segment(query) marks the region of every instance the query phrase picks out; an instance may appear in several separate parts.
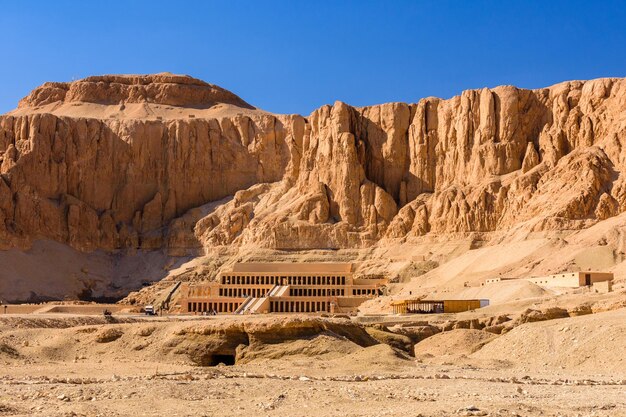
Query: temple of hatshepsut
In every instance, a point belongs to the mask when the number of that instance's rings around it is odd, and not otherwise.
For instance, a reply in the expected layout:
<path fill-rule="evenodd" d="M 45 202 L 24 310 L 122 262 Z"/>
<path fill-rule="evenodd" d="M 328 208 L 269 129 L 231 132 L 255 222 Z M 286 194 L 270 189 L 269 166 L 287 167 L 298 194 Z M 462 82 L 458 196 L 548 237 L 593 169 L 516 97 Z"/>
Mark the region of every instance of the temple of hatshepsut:
<path fill-rule="evenodd" d="M 387 280 L 380 278 L 355 278 L 353 263 L 235 263 L 231 271 L 219 274 L 217 281 L 180 284 L 180 309 L 182 313 L 203 314 L 308 313 L 354 313 L 363 302 L 386 293 Z M 427 300 L 419 298 L 392 301 L 393 314 L 440 313 L 453 313 L 478 309 L 489 305 L 489 300 L 484 299 L 440 300 Z M 519 278 L 543 287 L 566 287 L 593 286 L 598 291 L 611 291 L 613 273 L 593 272 L 569 272 L 545 277 Z M 485 280 L 484 286 L 513 279 L 499 277 Z"/>
<path fill-rule="evenodd" d="M 94 2 L 4 0 L 0 5 L 4 63 L 0 72 L 0 417 L 626 417 L 626 47 L 626 1 L 456 1 L 306 1 L 191 1 L 172 5 L 163 0 L 111 1 L 101 8 Z"/>
<path fill-rule="evenodd" d="M 383 294 L 386 279 L 358 278 L 353 277 L 353 265 L 349 263 L 237 263 L 230 272 L 220 274 L 217 282 L 181 285 L 181 308 L 184 313 L 227 313 L 244 314 L 277 312 L 281 313 L 302 312 L 314 313 L 319 312 L 346 313 L 355 311 L 360 304 L 367 300 Z"/>

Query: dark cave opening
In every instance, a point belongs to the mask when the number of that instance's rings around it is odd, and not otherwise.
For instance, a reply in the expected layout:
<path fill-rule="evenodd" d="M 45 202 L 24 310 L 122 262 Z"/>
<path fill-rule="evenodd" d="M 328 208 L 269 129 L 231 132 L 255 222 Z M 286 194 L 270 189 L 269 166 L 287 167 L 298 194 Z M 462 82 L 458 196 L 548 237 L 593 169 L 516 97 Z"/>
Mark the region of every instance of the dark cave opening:
<path fill-rule="evenodd" d="M 223 365 L 230 366 L 235 365 L 235 357 L 234 355 L 222 354 L 215 354 L 211 356 L 207 366 L 216 366 L 220 364 L 225 364 Z"/>

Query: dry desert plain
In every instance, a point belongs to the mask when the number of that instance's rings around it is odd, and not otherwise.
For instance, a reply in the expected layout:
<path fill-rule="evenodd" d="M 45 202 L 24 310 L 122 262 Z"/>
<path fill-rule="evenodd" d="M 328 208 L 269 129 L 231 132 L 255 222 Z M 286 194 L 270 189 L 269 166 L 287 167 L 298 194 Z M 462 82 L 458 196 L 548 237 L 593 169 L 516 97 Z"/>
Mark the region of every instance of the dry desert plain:
<path fill-rule="evenodd" d="M 11 302 L 6 314 L 0 309 L 0 416 L 383 416 L 626 416 L 626 175 L 626 78 L 566 82 L 533 90 L 505 86 L 468 90 L 448 99 L 429 97 L 416 102 L 354 107 L 340 101 L 316 109 L 309 116 L 274 114 L 258 109 L 224 88 L 190 77 L 165 73 L 148 75 L 104 75 L 68 82 L 46 82 L 20 101 L 16 109 L 0 117 L 0 299 Z M 362 304 L 356 317 L 311 315 L 187 316 L 178 314 L 181 294 L 172 294 L 170 316 L 146 318 L 131 311 L 163 299 L 178 284 L 213 280 L 239 262 L 353 262 L 355 277 L 388 279 L 388 294 Z M 614 292 L 596 293 L 589 288 L 548 290 L 523 280 L 480 286 L 488 277 L 518 278 L 590 270 L 614 273 Z M 390 304 L 399 298 L 489 298 L 490 306 L 466 313 L 411 316 L 391 316 Z M 120 303 L 116 305 L 82 304 L 19 304 L 63 299 Z M 105 307 L 114 310 L 108 321 L 101 313 Z"/>
<path fill-rule="evenodd" d="M 66 313 L 9 313 L 0 317 L 0 415 L 45 416 L 219 416 L 224 415 L 313 416 L 626 416 L 626 312 L 623 287 L 610 294 L 567 294 L 555 297 L 531 298 L 465 313 L 416 316 L 391 316 L 323 317 L 319 315 L 193 316 L 144 317 L 116 312 L 110 320 L 92 313 L 100 306 L 69 308 Z M 491 333 L 498 322 L 506 329 L 502 334 Z"/>

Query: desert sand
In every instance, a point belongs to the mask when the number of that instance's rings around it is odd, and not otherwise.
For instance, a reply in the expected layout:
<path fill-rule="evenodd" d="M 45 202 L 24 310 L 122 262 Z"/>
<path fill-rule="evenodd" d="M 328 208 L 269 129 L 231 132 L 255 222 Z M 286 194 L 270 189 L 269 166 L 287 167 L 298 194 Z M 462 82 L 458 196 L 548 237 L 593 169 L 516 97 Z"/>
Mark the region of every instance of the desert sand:
<path fill-rule="evenodd" d="M 626 416 L 626 359 L 621 353 L 626 342 L 626 308 L 600 313 L 520 324 L 502 336 L 477 329 L 453 329 L 416 341 L 414 352 L 401 350 L 371 338 L 365 328 L 346 319 L 300 316 L 190 318 L 125 318 L 115 315 L 111 324 L 98 316 L 78 316 L 69 314 L 0 315 L 0 409 L 3 415 L 79 416 L 108 415 L 180 415 L 372 416 L 395 415 L 449 416 L 465 415 L 516 416 Z M 407 323 L 380 331 L 399 337 L 416 329 Z M 234 366 L 218 362 L 229 362 L 228 353 L 237 357 Z"/>
<path fill-rule="evenodd" d="M 107 75 L 41 85 L 0 120 L 0 300 L 11 304 L 0 312 L 0 416 L 256 415 L 279 416 L 626 416 L 626 188 L 623 149 L 626 144 L 626 79 L 614 78 L 566 82 L 532 91 L 509 86 L 464 91 L 448 100 L 429 97 L 416 102 L 357 107 L 341 102 L 321 107 L 308 116 L 270 114 L 221 87 L 187 76 L 165 73 L 148 75 Z M 180 282 L 211 281 L 238 262 L 346 262 L 354 264 L 356 278 L 386 278 L 386 295 L 365 302 L 354 316 L 307 315 L 217 316 L 182 315 L 176 290 L 163 318 L 139 315 L 142 306 L 163 300 Z M 586 270 L 614 272 L 613 292 L 590 288 L 545 288 L 521 279 L 483 286 L 485 278 L 517 278 Z M 457 314 L 391 315 L 391 302 L 409 297 L 490 299 L 489 307 Z M 113 312 L 113 318 L 103 317 L 104 308 Z"/>

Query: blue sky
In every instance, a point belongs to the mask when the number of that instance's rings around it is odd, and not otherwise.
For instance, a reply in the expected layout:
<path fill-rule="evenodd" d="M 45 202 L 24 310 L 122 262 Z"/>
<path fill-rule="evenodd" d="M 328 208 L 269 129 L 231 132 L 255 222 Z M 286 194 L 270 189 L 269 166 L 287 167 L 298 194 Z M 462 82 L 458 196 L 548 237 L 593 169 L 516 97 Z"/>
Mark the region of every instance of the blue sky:
<path fill-rule="evenodd" d="M 426 96 L 452 97 L 465 89 L 510 84 L 533 89 L 566 80 L 626 76 L 626 1 L 310 1 L 299 0 L 283 1 L 74 1 L 50 1 L 4 1 L 0 6 L 0 35 L 3 61 L 0 67 L 0 114 L 16 107 L 18 100 L 44 81 L 67 81 L 95 74 L 172 72 L 192 75 L 231 90 L 255 106 L 274 112 L 308 114 L 319 106 L 339 100 L 358 106 L 394 101 L 415 102 Z"/>

